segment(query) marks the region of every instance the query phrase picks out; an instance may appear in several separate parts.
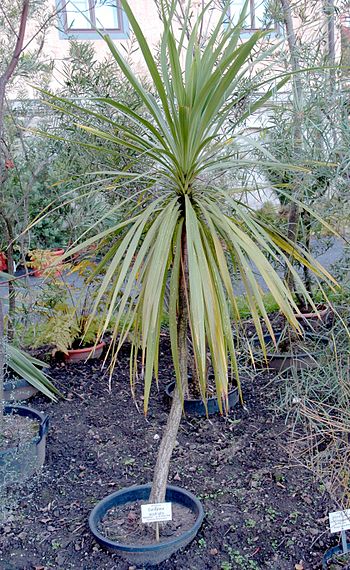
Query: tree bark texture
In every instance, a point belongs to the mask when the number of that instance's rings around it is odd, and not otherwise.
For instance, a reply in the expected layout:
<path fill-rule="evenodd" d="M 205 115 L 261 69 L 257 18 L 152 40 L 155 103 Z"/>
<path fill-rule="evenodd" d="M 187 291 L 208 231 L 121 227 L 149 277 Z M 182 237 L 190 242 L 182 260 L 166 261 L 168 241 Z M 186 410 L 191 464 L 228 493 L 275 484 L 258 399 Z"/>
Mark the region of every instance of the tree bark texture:
<path fill-rule="evenodd" d="M 16 44 L 10 61 L 4 72 L 0 77 L 0 141 L 3 141 L 4 119 L 4 104 L 6 87 L 14 72 L 18 64 L 22 52 L 26 28 L 28 17 L 30 0 L 23 0 L 19 29 Z"/>
<path fill-rule="evenodd" d="M 297 160 L 302 154 L 302 100 L 303 94 L 301 76 L 297 73 L 293 77 L 293 105 L 294 109 L 293 118 L 293 130 L 295 157 Z M 290 0 L 280 0 L 283 12 L 283 16 L 286 29 L 287 39 L 290 55 L 290 59 L 291 67 L 293 72 L 298 72 L 301 70 L 298 57 L 298 48 L 297 41 L 294 29 Z M 291 201 L 289 211 L 287 237 L 296 244 L 298 231 L 299 207 L 292 199 Z M 295 173 L 293 177 L 293 193 L 300 196 L 302 189 L 302 178 L 300 174 Z M 290 289 L 295 289 L 294 281 L 290 270 L 286 266 L 285 273 L 285 279 Z"/>
<path fill-rule="evenodd" d="M 0 214 L 3 220 L 3 223 L 6 239 L 8 245 L 6 253 L 7 259 L 7 273 L 12 276 L 14 275 L 14 252 L 13 248 L 14 238 L 14 233 L 11 222 L 1 211 Z M 8 317 L 9 315 L 7 334 L 10 341 L 13 339 L 14 332 L 13 327 L 13 320 L 15 313 L 16 307 L 15 290 L 14 283 L 11 279 L 8 284 L 9 292 L 9 310 Z"/>
<path fill-rule="evenodd" d="M 306 249 L 309 251 L 311 246 L 311 217 L 309 212 L 304 211 L 302 216 L 303 220 L 303 228 L 305 244 Z M 307 290 L 311 295 L 312 282 L 311 271 L 305 264 L 303 267 L 304 283 Z"/>
<path fill-rule="evenodd" d="M 173 394 L 173 398 L 171 408 L 159 448 L 154 474 L 150 499 L 150 503 L 159 503 L 164 502 L 171 458 L 175 445 L 183 411 L 183 405 L 177 385 Z M 186 231 L 184 227 L 182 234 L 181 247 L 181 268 L 179 288 L 179 301 L 178 328 L 179 362 L 182 390 L 183 395 L 187 393 L 188 377 L 188 349 L 187 340 L 188 318 L 187 298 L 188 280 Z"/>
<path fill-rule="evenodd" d="M 5 340 L 4 321 L 3 306 L 1 298 L 0 301 L 0 433 L 1 435 L 3 421 L 4 403 L 4 377 L 5 355 Z"/>

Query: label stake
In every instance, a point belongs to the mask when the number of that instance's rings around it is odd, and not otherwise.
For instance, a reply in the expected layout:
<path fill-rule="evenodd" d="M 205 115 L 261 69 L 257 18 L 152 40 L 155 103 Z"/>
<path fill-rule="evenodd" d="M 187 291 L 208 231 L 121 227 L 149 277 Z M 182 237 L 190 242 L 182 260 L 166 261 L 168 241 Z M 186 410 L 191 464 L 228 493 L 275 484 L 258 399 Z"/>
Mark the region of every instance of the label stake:
<path fill-rule="evenodd" d="M 342 543 L 343 553 L 346 554 L 348 553 L 348 546 L 347 542 L 346 531 L 344 530 L 341 531 L 341 535 Z"/>

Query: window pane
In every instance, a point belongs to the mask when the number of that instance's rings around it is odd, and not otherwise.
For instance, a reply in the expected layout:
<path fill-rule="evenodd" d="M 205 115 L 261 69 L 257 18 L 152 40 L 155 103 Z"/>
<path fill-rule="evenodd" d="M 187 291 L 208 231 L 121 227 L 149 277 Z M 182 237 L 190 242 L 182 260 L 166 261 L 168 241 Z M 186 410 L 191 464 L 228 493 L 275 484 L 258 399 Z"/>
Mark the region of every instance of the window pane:
<path fill-rule="evenodd" d="M 91 25 L 89 25 L 90 16 L 89 5 L 89 0 L 73 0 L 73 3 L 69 1 L 66 3 L 67 25 L 68 29 L 91 29 Z"/>
<path fill-rule="evenodd" d="M 261 28 L 264 26 L 265 14 L 266 11 L 265 6 L 265 1 L 263 0 L 256 0 L 255 5 L 255 28 Z"/>
<path fill-rule="evenodd" d="M 232 0 L 230 6 L 231 20 L 234 25 L 236 25 L 239 21 L 241 13 L 245 3 L 245 0 Z M 251 24 L 250 11 L 248 6 L 247 13 L 247 17 L 246 19 L 243 27 L 250 28 Z"/>
<path fill-rule="evenodd" d="M 117 0 L 112 1 L 110 0 L 95 0 L 95 11 L 96 23 L 97 27 L 108 29 L 119 29 L 118 12 L 116 6 Z"/>

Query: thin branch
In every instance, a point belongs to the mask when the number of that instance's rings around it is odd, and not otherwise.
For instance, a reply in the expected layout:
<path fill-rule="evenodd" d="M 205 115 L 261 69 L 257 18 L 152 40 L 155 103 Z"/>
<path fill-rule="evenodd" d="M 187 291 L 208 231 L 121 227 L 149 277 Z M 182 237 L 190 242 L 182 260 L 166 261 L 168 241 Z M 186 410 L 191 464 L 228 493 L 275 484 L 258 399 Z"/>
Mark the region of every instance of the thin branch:
<path fill-rule="evenodd" d="M 20 26 L 15 47 L 13 52 L 12 57 L 4 73 L 0 78 L 0 85 L 6 85 L 10 79 L 14 72 L 19 60 L 19 58 L 23 50 L 23 46 L 25 33 L 29 10 L 29 0 L 23 0 L 22 11 L 20 21 Z"/>
<path fill-rule="evenodd" d="M 18 38 L 18 35 L 10 20 L 7 16 L 6 12 L 3 8 L 1 4 L 0 5 L 0 9 L 3 15 L 3 16 L 7 23 L 13 34 Z"/>

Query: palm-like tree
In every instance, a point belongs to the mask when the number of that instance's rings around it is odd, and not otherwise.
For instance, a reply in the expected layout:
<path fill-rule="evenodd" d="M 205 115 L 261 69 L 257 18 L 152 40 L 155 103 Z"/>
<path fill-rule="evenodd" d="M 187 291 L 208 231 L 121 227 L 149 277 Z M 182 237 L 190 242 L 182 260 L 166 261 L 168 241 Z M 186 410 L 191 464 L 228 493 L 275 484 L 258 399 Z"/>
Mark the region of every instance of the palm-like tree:
<path fill-rule="evenodd" d="M 235 349 L 231 322 L 239 317 L 232 281 L 239 276 L 243 283 L 259 337 L 263 343 L 260 314 L 274 335 L 252 267 L 253 262 L 290 324 L 298 328 L 293 312 L 297 310 L 292 295 L 267 258 L 282 259 L 289 267 L 305 296 L 309 297 L 289 260 L 291 253 L 320 276 L 327 276 L 322 267 L 278 233 L 260 222 L 254 212 L 235 199 L 234 192 L 223 188 L 216 181 L 220 173 L 232 171 L 234 176 L 250 159 L 240 160 L 238 140 L 234 133 L 252 113 L 256 112 L 289 78 L 262 79 L 257 87 L 264 95 L 242 88 L 252 60 L 256 63 L 267 55 L 255 55 L 264 32 L 255 32 L 244 44 L 240 40 L 241 27 L 225 27 L 223 13 L 205 45 L 199 38 L 199 30 L 206 13 L 205 9 L 189 34 L 176 34 L 171 27 L 175 6 L 162 6 L 163 33 L 160 44 L 159 61 L 154 58 L 140 27 L 127 3 L 123 1 L 123 6 L 145 60 L 153 85 L 152 94 L 145 89 L 108 36 L 104 38 L 119 67 L 142 101 L 145 112 L 139 113 L 111 98 L 99 99 L 100 105 L 108 105 L 129 122 L 113 120 L 93 111 L 83 110 L 83 119 L 78 105 L 58 98 L 50 99 L 55 108 L 67 109 L 84 130 L 97 137 L 135 151 L 153 167 L 144 175 L 148 182 L 147 189 L 140 193 L 137 205 L 129 195 L 121 205 L 130 204 L 130 215 L 120 223 L 76 246 L 70 253 L 95 242 L 111 243 L 108 251 L 97 270 L 105 269 L 105 275 L 95 302 L 95 313 L 108 294 L 103 329 L 114 321 L 112 368 L 116 363 L 118 351 L 132 331 L 131 374 L 133 382 L 137 374 L 139 351 L 144 382 L 144 407 L 147 412 L 152 379 L 158 377 L 158 354 L 161 324 L 167 288 L 171 348 L 177 384 L 169 417 L 160 446 L 150 501 L 164 501 L 169 464 L 182 414 L 182 398 L 187 391 L 188 345 L 187 339 L 190 334 L 201 395 L 205 401 L 207 389 L 207 351 L 210 355 L 221 410 L 225 410 L 229 382 L 228 367 L 237 372 Z M 124 172 L 113 173 L 115 186 L 120 188 L 121 180 L 130 185 L 132 175 L 129 169 Z M 248 97 L 251 101 L 249 107 L 240 113 L 235 112 Z M 106 128 L 91 127 L 90 118 L 104 122 Z M 233 263 L 234 275 L 229 270 L 228 259 Z"/>

